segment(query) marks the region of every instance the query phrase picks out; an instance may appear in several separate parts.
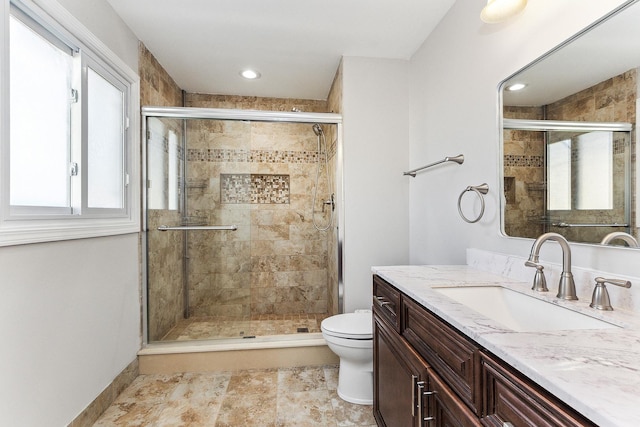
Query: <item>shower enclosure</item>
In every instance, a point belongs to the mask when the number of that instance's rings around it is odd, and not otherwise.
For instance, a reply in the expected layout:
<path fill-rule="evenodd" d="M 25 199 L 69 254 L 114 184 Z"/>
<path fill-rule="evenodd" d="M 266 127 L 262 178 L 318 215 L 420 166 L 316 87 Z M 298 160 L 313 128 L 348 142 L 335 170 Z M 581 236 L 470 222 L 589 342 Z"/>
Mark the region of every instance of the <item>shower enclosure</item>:
<path fill-rule="evenodd" d="M 146 183 L 144 202 L 145 258 L 144 262 L 145 335 L 147 342 L 208 339 L 241 339 L 287 335 L 305 337 L 318 333 L 321 320 L 341 311 L 341 261 L 340 244 L 343 231 L 339 224 L 341 217 L 341 117 L 337 114 L 191 108 L 167 108 L 145 107 L 143 113 L 145 144 L 144 179 Z"/>
<path fill-rule="evenodd" d="M 529 157 L 506 154 L 504 162 L 505 213 L 505 232 L 511 236 L 535 238 L 541 234 L 550 231 L 559 233 L 569 240 L 574 242 L 599 243 L 606 234 L 618 231 L 632 233 L 636 228 L 632 196 L 635 192 L 633 185 L 635 178 L 632 137 L 633 126 L 629 123 L 609 123 L 511 119 L 504 118 L 504 153 L 516 152 L 520 146 L 524 148 Z"/>

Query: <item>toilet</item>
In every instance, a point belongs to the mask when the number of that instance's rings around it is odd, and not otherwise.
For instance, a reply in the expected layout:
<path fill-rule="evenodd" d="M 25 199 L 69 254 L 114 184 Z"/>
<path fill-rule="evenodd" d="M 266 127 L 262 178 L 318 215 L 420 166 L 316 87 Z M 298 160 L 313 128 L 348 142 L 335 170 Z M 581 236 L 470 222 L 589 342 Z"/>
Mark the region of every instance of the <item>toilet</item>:
<path fill-rule="evenodd" d="M 341 314 L 324 319 L 321 323 L 321 329 L 323 336 L 329 347 L 340 358 L 338 387 L 337 394 L 345 401 L 356 404 L 369 405 L 373 403 L 373 349 L 372 314 L 370 310 L 357 310 L 357 312 Z"/>

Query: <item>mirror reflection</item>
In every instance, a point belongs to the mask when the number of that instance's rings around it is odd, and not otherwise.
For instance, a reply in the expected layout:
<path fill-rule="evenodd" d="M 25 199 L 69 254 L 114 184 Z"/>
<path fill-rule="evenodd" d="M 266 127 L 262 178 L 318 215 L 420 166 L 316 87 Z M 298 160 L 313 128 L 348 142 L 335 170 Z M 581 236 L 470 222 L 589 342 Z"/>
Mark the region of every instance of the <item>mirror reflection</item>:
<path fill-rule="evenodd" d="M 638 100 L 638 68 L 640 64 L 640 29 L 636 30 L 640 17 L 640 4 L 634 0 L 585 32 L 503 82 L 502 86 L 503 158 L 503 231 L 508 236 L 533 238 L 550 231 L 560 233 L 570 241 L 576 242 L 637 247 L 638 230 L 636 207 L 636 107 Z"/>

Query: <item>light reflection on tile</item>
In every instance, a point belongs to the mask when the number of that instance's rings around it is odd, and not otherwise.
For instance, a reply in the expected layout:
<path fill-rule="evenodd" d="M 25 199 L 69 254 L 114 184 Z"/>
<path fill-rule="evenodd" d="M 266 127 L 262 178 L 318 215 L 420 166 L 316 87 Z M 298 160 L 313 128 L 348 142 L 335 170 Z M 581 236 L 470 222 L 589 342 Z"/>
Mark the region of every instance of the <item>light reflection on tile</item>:
<path fill-rule="evenodd" d="M 177 374 L 173 375 L 141 375 L 123 392 L 93 426 L 100 427 L 166 426 L 213 427 L 303 427 L 307 426 L 340 427 L 344 426 L 361 427 L 376 426 L 371 406 L 357 405 L 342 401 L 336 394 L 338 366 L 323 366 L 239 371 Z"/>

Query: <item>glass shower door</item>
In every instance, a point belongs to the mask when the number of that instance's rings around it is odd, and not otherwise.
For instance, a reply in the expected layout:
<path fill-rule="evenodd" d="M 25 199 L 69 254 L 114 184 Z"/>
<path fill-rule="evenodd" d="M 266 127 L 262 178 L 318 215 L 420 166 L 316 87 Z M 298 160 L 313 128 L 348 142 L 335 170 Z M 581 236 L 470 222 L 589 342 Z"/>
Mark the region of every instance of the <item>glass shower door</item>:
<path fill-rule="evenodd" d="M 181 232 L 168 232 L 159 230 L 163 226 L 181 226 L 184 208 L 182 186 L 184 179 L 184 151 L 182 146 L 183 132 L 182 120 L 154 118 L 147 118 L 147 183 L 146 187 L 147 243 L 147 287 L 148 341 L 162 340 L 185 315 L 185 300 L 184 285 L 186 278 L 184 269 L 185 255 L 185 235 Z"/>

